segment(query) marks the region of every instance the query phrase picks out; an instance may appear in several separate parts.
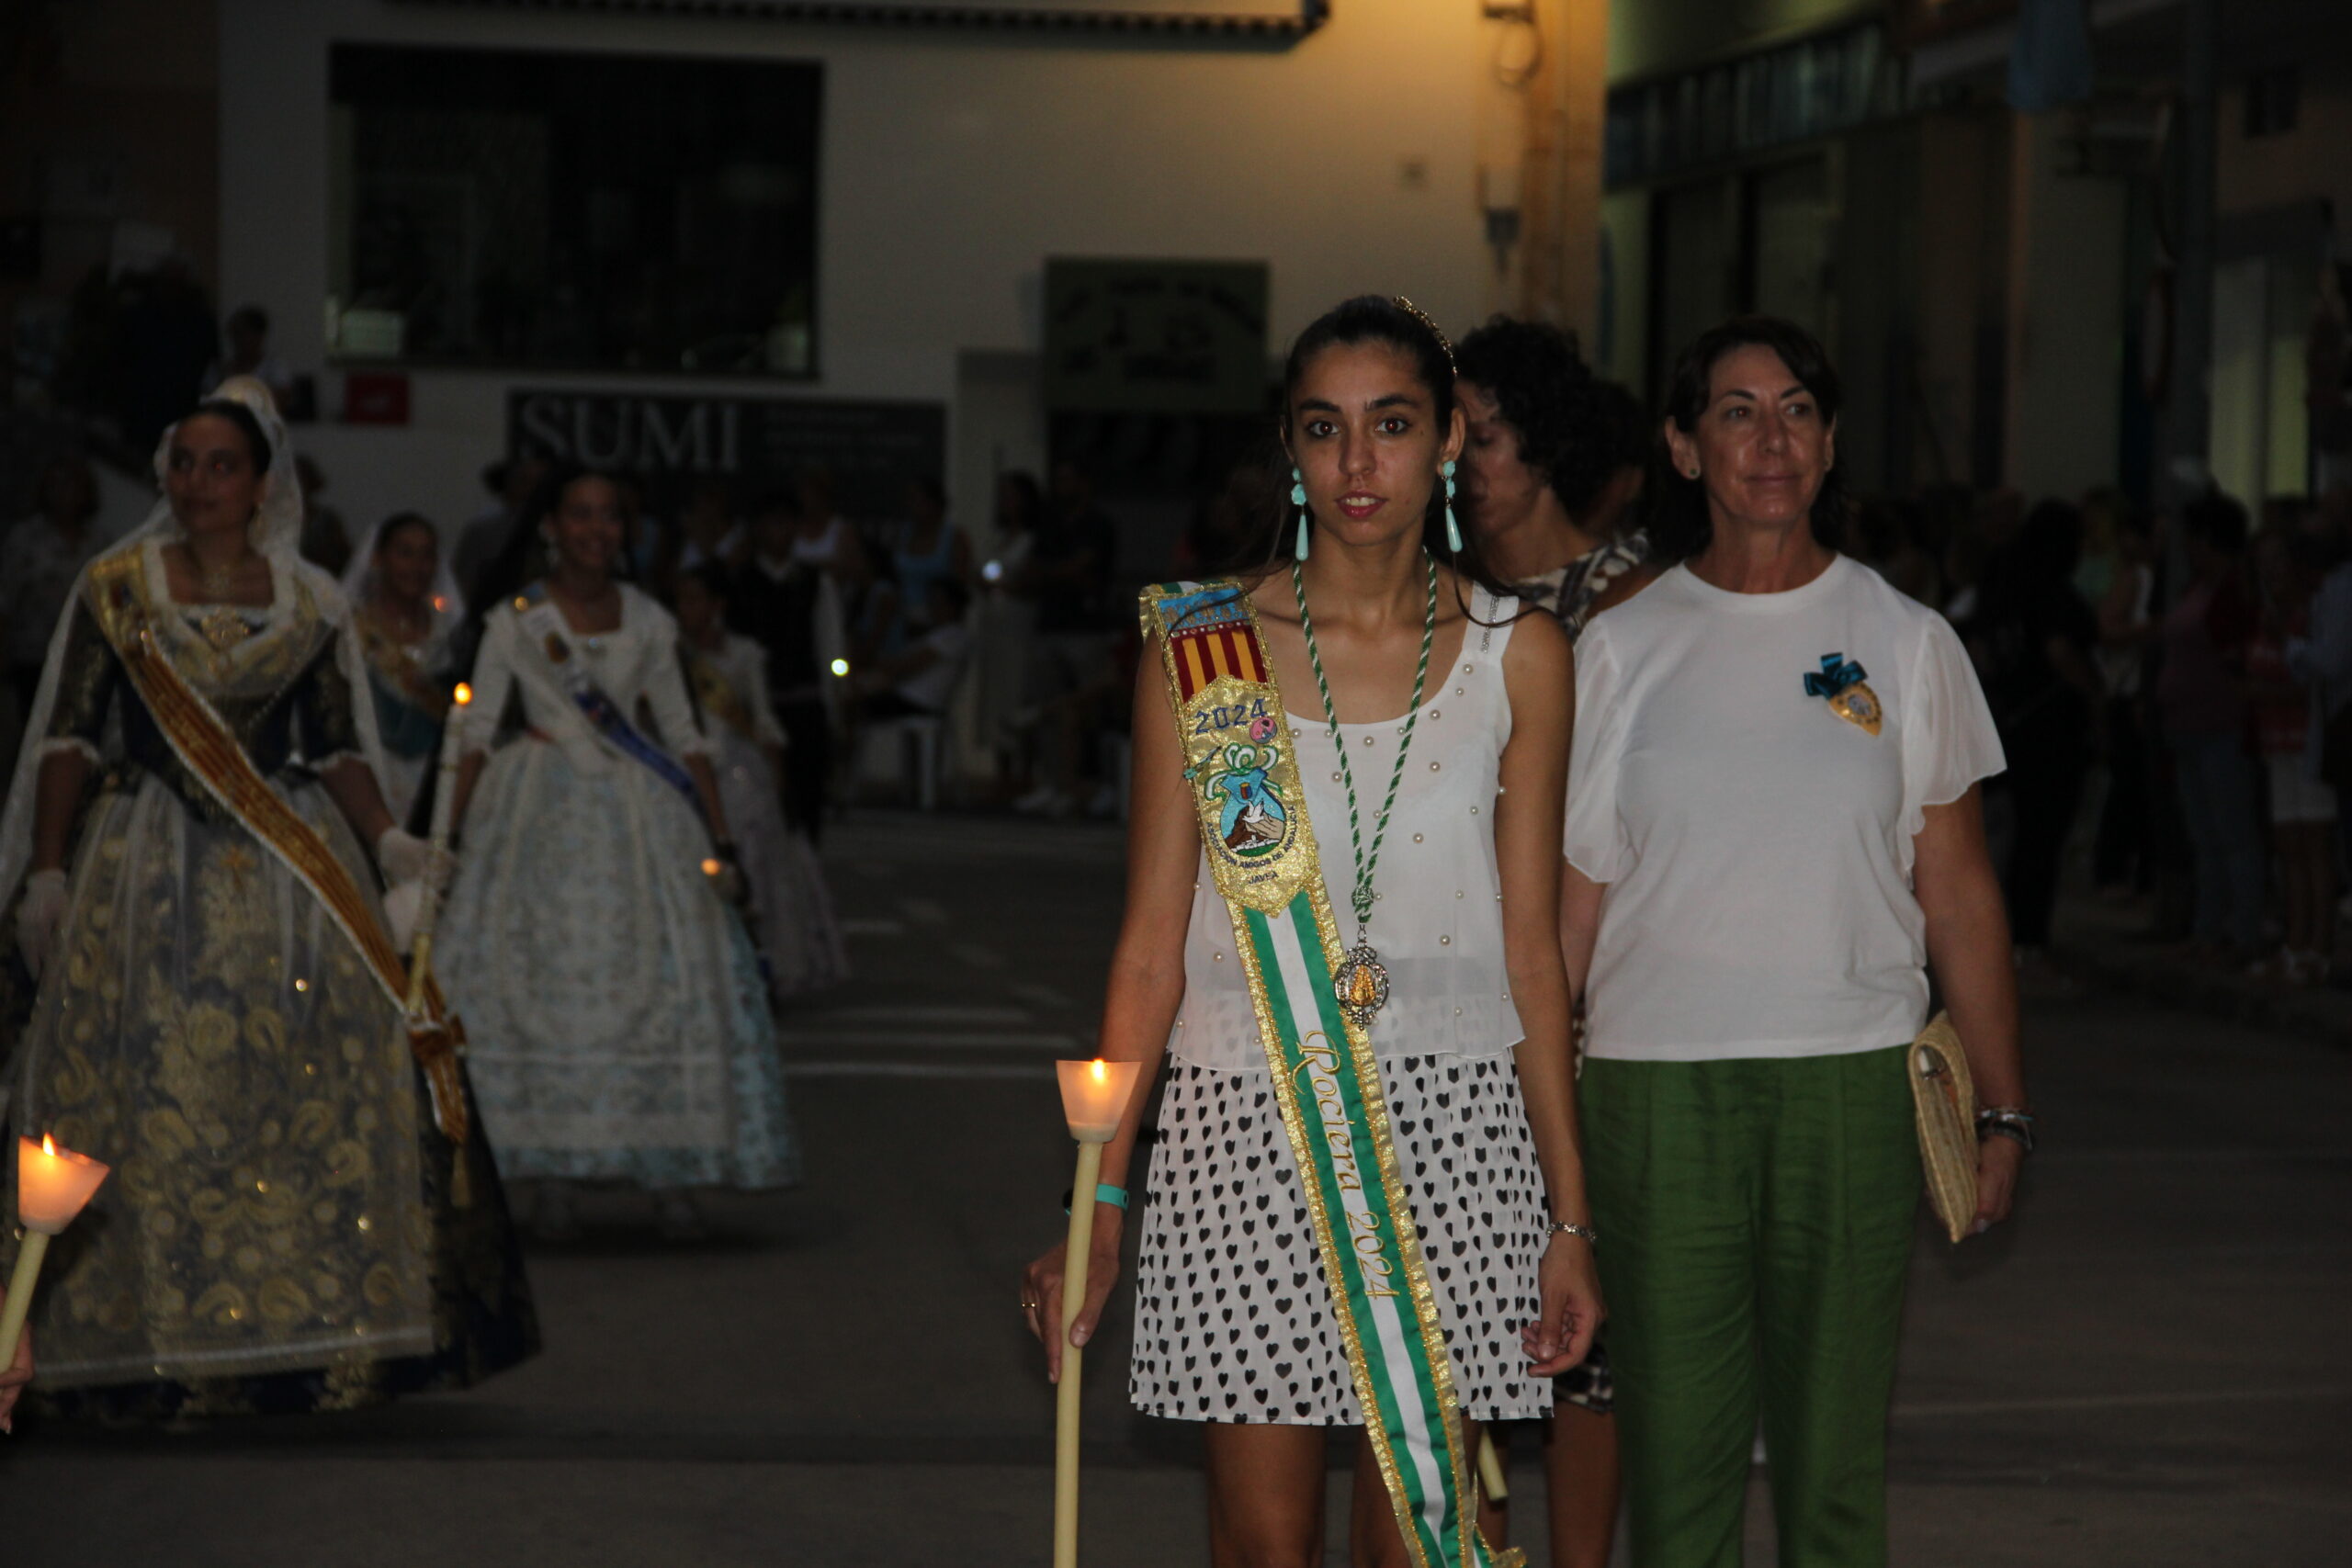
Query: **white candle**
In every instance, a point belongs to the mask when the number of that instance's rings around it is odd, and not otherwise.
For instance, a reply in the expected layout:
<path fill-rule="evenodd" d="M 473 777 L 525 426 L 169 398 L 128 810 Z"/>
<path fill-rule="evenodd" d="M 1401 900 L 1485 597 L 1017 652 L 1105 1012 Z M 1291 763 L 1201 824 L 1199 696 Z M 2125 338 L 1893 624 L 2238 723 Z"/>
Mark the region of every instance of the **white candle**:
<path fill-rule="evenodd" d="M 45 1134 L 40 1142 L 21 1137 L 18 1151 L 18 1207 L 27 1228 L 51 1235 L 60 1235 L 93 1197 L 111 1168 L 88 1156 L 58 1147 L 52 1137 Z"/>
<path fill-rule="evenodd" d="M 1092 1060 L 1057 1062 L 1057 1077 L 1070 1134 L 1080 1143 L 1105 1145 L 1115 1135 L 1136 1078 L 1138 1063 Z"/>
<path fill-rule="evenodd" d="M 429 838 L 436 857 L 446 849 L 452 825 L 456 780 L 464 748 L 468 716 L 472 694 L 469 685 L 460 682 L 455 689 L 452 707 L 447 717 L 439 758 L 435 797 Z"/>
<path fill-rule="evenodd" d="M 0 1361 L 13 1357 L 29 1307 L 34 1285 L 51 1236 L 60 1234 L 85 1206 L 109 1172 L 109 1166 L 58 1146 L 47 1134 L 38 1144 L 28 1138 L 20 1138 L 18 1153 L 18 1208 L 27 1230 L 0 1316 Z"/>

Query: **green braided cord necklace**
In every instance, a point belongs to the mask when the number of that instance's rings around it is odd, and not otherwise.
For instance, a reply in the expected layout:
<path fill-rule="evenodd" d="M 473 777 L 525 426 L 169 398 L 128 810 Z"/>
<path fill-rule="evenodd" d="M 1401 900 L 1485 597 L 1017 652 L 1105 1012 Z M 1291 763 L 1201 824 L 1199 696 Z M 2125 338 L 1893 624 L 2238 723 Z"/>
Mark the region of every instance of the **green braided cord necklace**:
<path fill-rule="evenodd" d="M 1422 700 L 1437 617 L 1437 573 L 1434 559 L 1426 555 L 1427 588 L 1425 619 L 1412 697 L 1385 795 L 1377 813 L 1369 854 L 1364 848 L 1359 804 L 1351 765 L 1319 655 L 1304 590 L 1302 567 L 1294 561 L 1292 581 L 1306 641 L 1347 795 L 1355 873 L 1351 901 L 1358 927 L 1357 941 L 1334 975 L 1334 992 L 1343 1012 L 1359 1027 L 1367 1025 L 1388 998 L 1389 979 L 1366 935 L 1374 900 L 1373 881 L 1413 738 Z"/>

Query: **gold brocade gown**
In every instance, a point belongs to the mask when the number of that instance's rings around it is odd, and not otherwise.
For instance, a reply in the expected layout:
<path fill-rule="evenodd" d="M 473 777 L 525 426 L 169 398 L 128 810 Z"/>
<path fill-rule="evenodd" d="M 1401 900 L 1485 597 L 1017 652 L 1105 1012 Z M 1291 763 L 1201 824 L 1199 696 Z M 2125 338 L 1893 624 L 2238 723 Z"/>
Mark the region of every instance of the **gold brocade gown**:
<path fill-rule="evenodd" d="M 35 1391 L 52 1410 L 124 1419 L 359 1404 L 407 1390 L 463 1385 L 532 1354 L 538 1334 L 493 1166 L 479 1135 L 467 1145 L 471 1204 L 450 1205 L 451 1148 L 438 1133 L 397 1010 L 316 897 L 179 761 L 85 604 L 75 604 L 45 746 L 83 749 L 99 766 L 69 858 L 69 906 L 9 1068 L 16 1132 L 46 1132 L 116 1168 L 86 1212 L 52 1247 L 32 1318 L 40 1373 Z M 316 778 L 315 769 L 359 750 L 352 685 L 335 654 L 340 631 L 298 570 L 280 572 L 277 604 L 260 611 L 173 606 L 155 567 L 139 575 L 161 645 L 181 676 L 225 721 L 255 767 L 368 890 L 377 883 L 357 839 Z"/>

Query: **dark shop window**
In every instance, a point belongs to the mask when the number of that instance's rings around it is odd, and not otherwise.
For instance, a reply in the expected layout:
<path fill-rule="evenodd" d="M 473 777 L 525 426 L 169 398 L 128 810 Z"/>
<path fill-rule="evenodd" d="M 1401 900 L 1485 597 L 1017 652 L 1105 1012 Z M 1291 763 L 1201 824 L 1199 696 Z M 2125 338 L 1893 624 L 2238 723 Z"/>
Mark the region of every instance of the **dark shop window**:
<path fill-rule="evenodd" d="M 816 373 L 815 255 L 822 67 L 814 63 L 338 44 L 331 58 L 330 344 L 340 361 L 809 377 Z"/>

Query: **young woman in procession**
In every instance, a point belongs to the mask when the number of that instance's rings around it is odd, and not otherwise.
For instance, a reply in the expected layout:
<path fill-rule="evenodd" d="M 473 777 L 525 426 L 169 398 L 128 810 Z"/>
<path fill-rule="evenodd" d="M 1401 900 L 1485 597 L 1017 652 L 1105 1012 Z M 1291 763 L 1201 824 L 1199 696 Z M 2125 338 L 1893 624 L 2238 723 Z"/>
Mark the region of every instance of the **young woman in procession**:
<path fill-rule="evenodd" d="M 574 468 L 552 476 L 533 510 L 553 568 L 486 616 L 454 807 L 469 848 L 441 926 L 445 984 L 466 1021 L 488 1130 L 511 1177 L 537 1179 L 534 1228 L 552 1240 L 577 1233 L 571 1183 L 617 1180 L 654 1193 L 664 1235 L 688 1240 L 703 1229 L 691 1188 L 775 1189 L 797 1179 L 797 1151 L 786 1113 L 771 1014 L 750 938 L 728 900 L 741 881 L 718 783 L 680 671 L 677 624 L 655 601 L 615 578 L 625 533 L 618 491 L 608 477 Z M 490 750 L 511 696 L 520 704 L 522 732 Z M 658 738 L 636 728 L 640 707 L 650 710 Z"/>
<path fill-rule="evenodd" d="M 395 825 L 382 797 L 374 713 L 341 592 L 295 554 L 301 516 L 290 446 L 266 388 L 239 377 L 166 433 L 156 464 L 164 497 L 143 527 L 84 571 L 56 634 L 0 833 L 0 901 L 14 901 L 17 947 L 40 986 L 9 1072 L 15 1134 L 47 1134 L 115 1169 L 51 1258 L 31 1318 L 40 1393 L 53 1411 L 119 1421 L 349 1407 L 405 1392 L 465 1386 L 534 1353 L 538 1331 L 493 1167 L 444 1029 L 404 1027 L 405 971 L 384 924 L 376 877 L 413 884 L 426 870 L 427 847 Z"/>
<path fill-rule="evenodd" d="M 453 574 L 446 564 L 435 525 L 416 513 L 399 513 L 377 526 L 354 557 L 344 583 L 352 607 L 352 626 L 363 654 L 385 759 L 384 795 L 394 819 L 410 828 L 428 774 L 437 759 L 456 678 L 456 637 L 464 621 L 464 604 Z"/>
<path fill-rule="evenodd" d="M 784 818 L 780 791 L 787 739 L 774 710 L 766 676 L 768 655 L 757 641 L 726 627 L 731 582 L 724 566 L 711 560 L 683 570 L 677 580 L 675 604 L 681 632 L 680 652 L 688 682 L 713 742 L 713 762 L 729 823 L 735 832 L 759 946 L 769 964 L 771 992 L 778 1002 L 841 983 L 848 977 L 848 954 L 820 865 L 806 836 L 790 829 Z"/>
<path fill-rule="evenodd" d="M 1235 581 L 1148 591 L 1144 609 L 1153 653 L 1139 673 L 1128 901 L 1105 1004 L 1103 1055 L 1144 1064 L 1096 1201 L 1089 1291 L 1069 1343 L 1092 1337 L 1118 1270 L 1127 1177 L 1148 1084 L 1169 1062 L 1144 1213 L 1132 1394 L 1145 1413 L 1206 1422 L 1212 1558 L 1218 1564 L 1320 1564 L 1326 1429 L 1360 1427 L 1351 1533 L 1360 1564 L 1465 1564 L 1504 1561 L 1475 1537 L 1478 1426 L 1548 1411 L 1552 1379 L 1581 1358 L 1602 1313 L 1574 1127 L 1568 991 L 1557 939 L 1558 852 L 1573 683 L 1566 639 L 1549 617 L 1519 618 L 1450 518 L 1448 483 L 1464 439 L 1449 346 L 1430 322 L 1399 300 L 1347 301 L 1307 329 L 1289 355 L 1282 424 L 1291 498 L 1256 570 Z M 1030 1265 L 1020 1303 L 1059 1376 L 1060 1248 Z"/>

